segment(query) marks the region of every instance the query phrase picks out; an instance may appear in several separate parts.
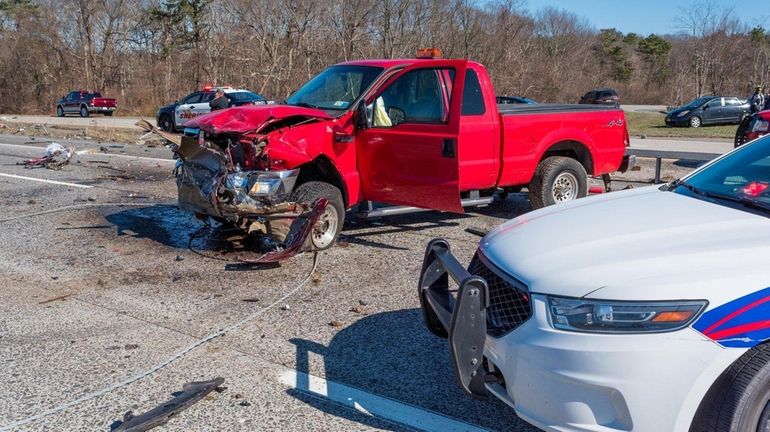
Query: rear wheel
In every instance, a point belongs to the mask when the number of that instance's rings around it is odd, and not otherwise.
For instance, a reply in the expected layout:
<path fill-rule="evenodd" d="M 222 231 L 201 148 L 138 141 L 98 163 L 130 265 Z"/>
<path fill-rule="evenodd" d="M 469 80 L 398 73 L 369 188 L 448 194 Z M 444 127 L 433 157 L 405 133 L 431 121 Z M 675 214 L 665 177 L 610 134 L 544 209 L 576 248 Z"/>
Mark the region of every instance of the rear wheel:
<path fill-rule="evenodd" d="M 56 111 L 57 118 L 58 117 L 63 117 L 65 116 L 63 108 L 61 106 L 57 106 Z"/>
<path fill-rule="evenodd" d="M 695 128 L 697 128 L 701 126 L 702 125 L 702 121 L 700 117 L 696 116 L 692 116 L 689 121 L 689 123 L 690 127 Z"/>
<path fill-rule="evenodd" d="M 535 209 L 558 203 L 570 201 L 587 196 L 587 175 L 584 167 L 576 160 L 568 157 L 558 156 L 553 156 L 545 159 L 538 166 L 529 187 L 529 196 L 531 204 Z"/>
<path fill-rule="evenodd" d="M 87 117 L 89 116 L 89 112 L 86 106 L 82 106 L 80 110 L 80 116 L 83 117 Z"/>
<path fill-rule="evenodd" d="M 344 223 L 345 217 L 345 207 L 341 191 L 336 187 L 326 182 L 314 181 L 309 181 L 298 186 L 292 194 L 291 200 L 296 202 L 311 203 L 320 198 L 326 198 L 328 201 L 328 205 L 319 219 L 310 236 L 309 241 L 312 245 L 314 250 L 324 250 L 330 248 L 336 241 L 340 233 Z"/>
<path fill-rule="evenodd" d="M 173 132 L 174 128 L 173 122 L 170 115 L 163 115 L 159 118 L 158 125 L 162 130 L 169 132 Z"/>
<path fill-rule="evenodd" d="M 699 407 L 694 420 L 690 428 L 690 432 L 740 432 L 747 431 L 770 432 L 770 346 L 764 344 L 750 350 L 740 358 L 721 376 L 710 390 Z"/>

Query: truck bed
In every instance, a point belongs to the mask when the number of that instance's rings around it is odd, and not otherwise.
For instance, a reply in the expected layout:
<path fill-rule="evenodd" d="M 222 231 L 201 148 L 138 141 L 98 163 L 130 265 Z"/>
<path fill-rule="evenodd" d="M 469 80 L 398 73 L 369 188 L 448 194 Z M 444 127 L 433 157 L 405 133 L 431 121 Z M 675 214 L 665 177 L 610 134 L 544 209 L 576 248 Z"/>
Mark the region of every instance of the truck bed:
<path fill-rule="evenodd" d="M 587 104 L 497 104 L 498 110 L 501 115 L 532 114 L 566 112 L 586 112 L 618 110 L 621 109 L 609 105 Z"/>

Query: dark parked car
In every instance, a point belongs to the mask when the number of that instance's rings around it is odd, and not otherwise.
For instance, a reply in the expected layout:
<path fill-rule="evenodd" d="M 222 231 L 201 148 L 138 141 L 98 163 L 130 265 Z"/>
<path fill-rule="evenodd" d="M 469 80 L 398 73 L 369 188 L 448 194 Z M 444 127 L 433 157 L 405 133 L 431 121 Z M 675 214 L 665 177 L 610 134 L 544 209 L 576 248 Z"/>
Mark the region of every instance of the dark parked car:
<path fill-rule="evenodd" d="M 591 90 L 582 96 L 579 101 L 580 104 L 594 104 L 609 105 L 619 107 L 620 105 L 620 99 L 616 91 L 612 89 L 607 88 L 603 89 Z"/>
<path fill-rule="evenodd" d="M 531 99 L 523 97 L 513 96 L 496 96 L 496 102 L 498 105 L 503 104 L 536 104 L 537 102 Z"/>
<path fill-rule="evenodd" d="M 77 90 L 69 93 L 58 101 L 56 107 L 56 116 L 63 117 L 67 114 L 72 114 L 76 113 L 83 117 L 87 117 L 91 114 L 100 113 L 110 117 L 117 109 L 117 104 L 115 98 L 103 98 L 99 92 L 92 92 L 81 90 Z"/>
<path fill-rule="evenodd" d="M 668 112 L 665 118 L 666 125 L 673 126 L 680 126 L 699 127 L 703 125 L 726 124 L 739 124 L 749 113 L 749 103 L 744 99 L 731 96 L 705 96 L 696 99 L 683 106 Z"/>
<path fill-rule="evenodd" d="M 157 126 L 164 130 L 172 132 L 180 129 L 186 121 L 201 115 L 211 112 L 210 103 L 215 97 L 216 90 L 220 88 L 224 91 L 224 95 L 229 101 L 229 107 L 247 105 L 255 105 L 268 103 L 267 99 L 250 91 L 241 89 L 234 89 L 230 87 L 218 87 L 206 86 L 202 90 L 193 92 L 182 99 L 161 108 L 156 114 Z"/>

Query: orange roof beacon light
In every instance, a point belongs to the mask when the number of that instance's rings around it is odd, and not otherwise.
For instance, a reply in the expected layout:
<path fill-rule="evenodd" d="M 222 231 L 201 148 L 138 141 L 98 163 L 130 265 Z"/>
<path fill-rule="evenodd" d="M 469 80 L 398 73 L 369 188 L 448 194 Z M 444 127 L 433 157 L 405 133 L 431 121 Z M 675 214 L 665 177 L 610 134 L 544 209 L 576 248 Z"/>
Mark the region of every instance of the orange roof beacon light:
<path fill-rule="evenodd" d="M 416 58 L 421 59 L 433 59 L 442 58 L 442 54 L 441 49 L 437 48 L 421 48 L 417 50 Z"/>

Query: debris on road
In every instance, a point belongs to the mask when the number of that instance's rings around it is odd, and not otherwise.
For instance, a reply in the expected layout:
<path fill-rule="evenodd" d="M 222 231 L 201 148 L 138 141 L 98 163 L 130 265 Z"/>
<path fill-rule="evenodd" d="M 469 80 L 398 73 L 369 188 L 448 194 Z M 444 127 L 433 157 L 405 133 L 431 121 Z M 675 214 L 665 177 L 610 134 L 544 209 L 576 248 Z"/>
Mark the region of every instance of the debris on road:
<path fill-rule="evenodd" d="M 77 293 L 67 293 L 69 294 L 60 295 L 40 302 L 37 304 L 45 304 L 53 302 L 62 300 L 62 301 L 76 294 Z"/>
<path fill-rule="evenodd" d="M 328 325 L 332 327 L 338 328 L 343 326 L 343 323 L 337 320 L 333 320 L 329 322 Z"/>
<path fill-rule="evenodd" d="M 476 235 L 480 237 L 485 237 L 489 230 L 485 230 L 480 228 L 473 227 L 469 227 L 464 230 L 467 232 Z"/>
<path fill-rule="evenodd" d="M 151 135 L 151 134 L 155 134 L 176 145 L 177 147 L 181 145 L 181 141 L 182 137 L 178 135 L 164 131 L 154 126 L 146 120 L 143 119 L 136 122 L 135 125 L 145 130 L 147 133 L 139 138 L 139 141 L 147 141 Z"/>
<path fill-rule="evenodd" d="M 183 387 L 183 392 L 170 400 L 161 404 L 157 407 L 139 416 L 135 416 L 132 411 L 126 412 L 123 418 L 123 422 L 112 432 L 140 432 L 149 430 L 167 423 L 170 418 L 180 413 L 205 397 L 225 382 L 221 377 L 208 381 L 187 383 Z"/>
<path fill-rule="evenodd" d="M 30 159 L 16 164 L 19 165 L 23 165 L 28 168 L 44 167 L 50 169 L 59 169 L 68 164 L 74 153 L 74 149 L 69 147 L 65 147 L 58 143 L 54 142 L 46 146 L 46 152 L 43 157 Z"/>

